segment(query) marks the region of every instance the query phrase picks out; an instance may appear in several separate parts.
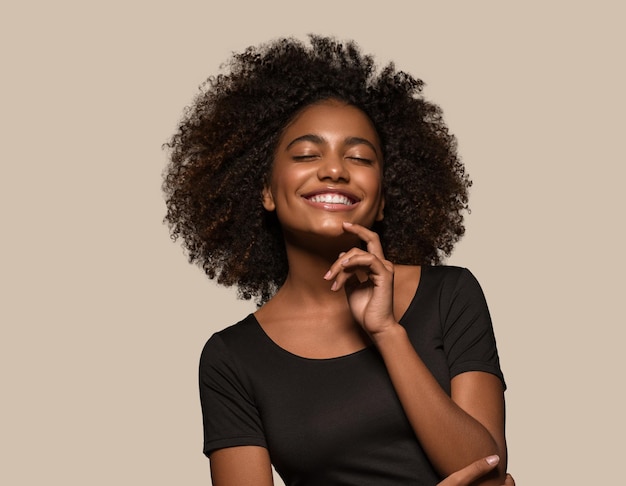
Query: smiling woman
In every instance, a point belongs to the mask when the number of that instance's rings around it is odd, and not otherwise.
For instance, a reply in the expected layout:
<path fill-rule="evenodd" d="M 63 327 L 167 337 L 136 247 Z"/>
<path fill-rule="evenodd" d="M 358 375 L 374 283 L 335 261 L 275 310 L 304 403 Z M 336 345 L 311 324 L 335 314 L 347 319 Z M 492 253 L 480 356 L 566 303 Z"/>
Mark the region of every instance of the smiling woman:
<path fill-rule="evenodd" d="M 469 182 L 438 108 L 421 97 L 422 82 L 390 65 L 379 71 L 370 56 L 362 55 L 354 43 L 312 36 L 310 46 L 285 38 L 232 56 L 227 73 L 209 79 L 169 144 L 172 157 L 164 181 L 172 237 L 182 239 L 190 258 L 221 284 L 238 286 L 241 298 L 257 297 L 258 311 L 209 338 L 200 361 L 200 389 L 205 435 L 204 452 L 209 457 L 215 486 L 272 485 L 271 463 L 288 485 L 416 485 L 457 484 L 501 485 L 507 465 L 504 431 L 504 385 L 489 313 L 481 288 L 467 269 L 439 265 L 462 234 Z"/>
<path fill-rule="evenodd" d="M 383 201 L 382 192 L 382 159 L 377 133 L 367 115 L 356 107 L 337 100 L 324 100 L 304 108 L 286 128 L 278 141 L 268 186 L 263 191 L 263 205 L 266 210 L 275 211 L 280 222 L 286 245 L 290 245 L 293 237 L 300 236 L 301 244 L 327 245 L 332 253 L 328 256 L 336 256 L 338 242 L 327 236 L 346 236 L 342 226 L 343 221 L 362 224 L 369 227 L 377 220 L 382 220 Z"/>
<path fill-rule="evenodd" d="M 210 277 L 227 286 L 236 285 L 243 298 L 256 298 L 258 302 L 266 302 L 285 280 L 288 270 L 282 235 L 274 214 L 263 210 L 259 195 L 267 184 L 279 137 L 295 116 L 306 106 L 329 98 L 342 100 L 366 112 L 376 129 L 385 161 L 383 189 L 387 216 L 375 228 L 381 238 L 388 257 L 396 263 L 435 264 L 450 253 L 463 233 L 463 211 L 466 207 L 469 181 L 457 156 L 455 140 L 443 122 L 441 110 L 420 95 L 423 83 L 390 65 L 378 72 L 371 56 L 360 54 L 353 43 L 340 44 L 328 38 L 312 37 L 310 48 L 293 39 L 283 39 L 236 54 L 227 63 L 227 72 L 208 79 L 191 107 L 187 109 L 179 130 L 169 143 L 172 161 L 167 171 L 164 187 L 168 203 L 167 217 L 173 237 L 182 239 L 191 261 L 198 263 Z"/>

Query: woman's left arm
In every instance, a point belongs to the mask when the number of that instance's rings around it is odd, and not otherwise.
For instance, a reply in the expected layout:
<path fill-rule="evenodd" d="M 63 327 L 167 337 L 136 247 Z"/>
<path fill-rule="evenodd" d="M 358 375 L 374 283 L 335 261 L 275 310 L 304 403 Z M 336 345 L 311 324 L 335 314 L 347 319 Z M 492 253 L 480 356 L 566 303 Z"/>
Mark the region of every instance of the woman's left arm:
<path fill-rule="evenodd" d="M 490 476 L 479 484 L 502 484 L 506 467 L 506 445 L 504 435 L 504 399 L 502 382 L 494 375 L 483 372 L 466 372 L 453 378 L 451 384 L 451 396 L 447 395 L 416 353 L 402 326 L 398 325 L 372 336 L 384 360 L 395 389 L 415 432 L 432 463 L 442 475 L 446 476 L 481 457 L 496 454 L 504 459 L 498 469 L 499 474 Z"/>
<path fill-rule="evenodd" d="M 500 378 L 485 372 L 463 372 L 452 379 L 450 396 L 444 391 L 416 352 L 405 330 L 393 317 L 393 265 L 385 259 L 377 234 L 359 225 L 344 224 L 345 230 L 359 236 L 367 245 L 367 251 L 355 248 L 340 257 L 324 278 L 334 281 L 333 290 L 345 289 L 354 317 L 369 334 L 382 356 L 395 389 L 414 431 L 431 462 L 442 476 L 447 476 L 484 456 L 497 455 L 503 459 L 494 473 L 487 476 L 477 484 L 484 485 L 501 485 L 505 479 L 506 459 L 506 444 L 504 436 L 504 389 Z"/>

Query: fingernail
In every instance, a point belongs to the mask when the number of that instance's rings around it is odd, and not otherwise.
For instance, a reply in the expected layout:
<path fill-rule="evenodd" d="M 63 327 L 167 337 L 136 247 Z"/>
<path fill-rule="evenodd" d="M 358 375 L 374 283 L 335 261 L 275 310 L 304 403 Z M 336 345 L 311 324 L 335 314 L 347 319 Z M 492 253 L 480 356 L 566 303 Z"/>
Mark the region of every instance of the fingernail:
<path fill-rule="evenodd" d="M 349 258 L 345 258 L 347 259 L 343 259 L 340 263 L 342 264 L 340 265 L 345 265 L 349 263 L 350 259 Z"/>
<path fill-rule="evenodd" d="M 352 226 L 352 223 L 344 221 L 343 224 L 345 226 Z"/>
<path fill-rule="evenodd" d="M 329 278 L 330 278 L 331 273 L 332 273 L 330 269 L 324 276 L 323 278 L 326 280 Z"/>
<path fill-rule="evenodd" d="M 485 459 L 486 461 L 489 465 L 494 465 L 498 464 L 500 459 L 498 455 L 491 455 L 493 456 L 489 456 Z"/>
<path fill-rule="evenodd" d="M 338 284 L 335 280 L 331 286 L 331 290 L 333 291 L 337 290 Z"/>

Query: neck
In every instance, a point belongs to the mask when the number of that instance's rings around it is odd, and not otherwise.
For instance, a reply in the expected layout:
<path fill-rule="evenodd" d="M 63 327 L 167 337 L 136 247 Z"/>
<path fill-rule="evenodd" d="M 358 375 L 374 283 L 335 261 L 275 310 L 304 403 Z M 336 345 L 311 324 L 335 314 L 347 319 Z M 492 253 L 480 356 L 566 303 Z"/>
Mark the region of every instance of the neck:
<path fill-rule="evenodd" d="M 298 248 L 288 248 L 287 252 L 289 271 L 287 278 L 283 286 L 304 296 L 308 295 L 315 298 L 326 298 L 338 294 L 330 290 L 332 283 L 324 279 L 324 276 L 338 257 L 339 251 L 326 255 L 313 254 Z"/>
<path fill-rule="evenodd" d="M 338 257 L 340 252 L 352 248 L 357 241 L 345 242 L 331 241 L 327 238 L 323 241 L 312 242 L 308 239 L 306 245 L 295 244 L 287 237 L 285 241 L 289 268 L 287 278 L 274 297 L 255 313 L 257 317 L 266 330 L 280 343 L 282 339 L 288 349 L 293 336 L 310 340 L 306 346 L 306 354 L 311 346 L 321 345 L 325 349 L 341 342 L 350 349 L 360 348 L 368 341 L 362 329 L 355 322 L 344 291 L 331 291 L 332 282 L 324 279 L 324 276 Z M 339 354 L 345 353 L 342 347 Z"/>
<path fill-rule="evenodd" d="M 330 290 L 332 283 L 323 278 L 332 265 L 338 258 L 340 253 L 354 246 L 355 241 L 334 241 L 312 242 L 305 246 L 286 239 L 286 249 L 289 271 L 286 279 L 279 293 L 293 297 L 297 296 L 299 302 L 305 305 L 309 303 L 317 305 L 329 305 L 333 302 L 343 306 L 347 305 L 344 292 L 335 292 Z"/>

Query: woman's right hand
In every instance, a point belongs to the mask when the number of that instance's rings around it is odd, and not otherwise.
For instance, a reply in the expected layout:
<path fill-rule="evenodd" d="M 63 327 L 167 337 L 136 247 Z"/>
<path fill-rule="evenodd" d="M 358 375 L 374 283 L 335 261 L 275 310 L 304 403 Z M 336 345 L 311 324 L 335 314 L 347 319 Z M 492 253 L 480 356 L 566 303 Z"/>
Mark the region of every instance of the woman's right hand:
<path fill-rule="evenodd" d="M 492 470 L 496 467 L 499 461 L 499 456 L 490 456 L 479 460 L 454 473 L 438 484 L 438 486 L 470 486 L 472 482 L 478 479 Z M 505 482 L 502 486 L 515 486 L 515 482 L 513 478 L 510 474 L 507 474 Z"/>

